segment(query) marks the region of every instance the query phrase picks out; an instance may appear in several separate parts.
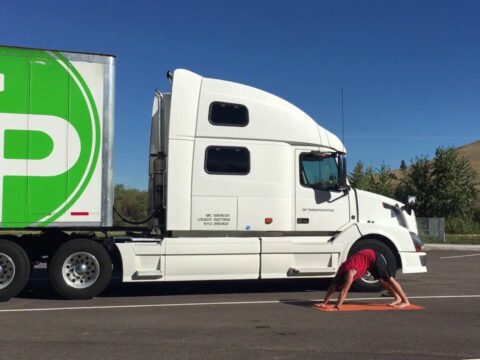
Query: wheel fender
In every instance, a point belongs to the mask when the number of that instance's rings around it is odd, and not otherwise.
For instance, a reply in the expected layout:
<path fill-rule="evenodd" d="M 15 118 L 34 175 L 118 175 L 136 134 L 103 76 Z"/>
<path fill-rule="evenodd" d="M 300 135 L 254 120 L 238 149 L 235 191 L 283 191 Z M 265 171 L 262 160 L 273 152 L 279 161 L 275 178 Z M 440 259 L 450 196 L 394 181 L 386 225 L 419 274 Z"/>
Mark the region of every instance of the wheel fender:
<path fill-rule="evenodd" d="M 358 224 L 354 223 L 342 230 L 334 237 L 333 242 L 334 248 L 333 252 L 339 252 L 340 256 L 339 263 L 341 263 L 346 260 L 349 251 L 351 247 L 356 241 L 362 237 L 362 235 L 358 227 Z"/>
<path fill-rule="evenodd" d="M 397 250 L 400 253 L 404 251 L 415 251 L 415 249 L 408 229 L 401 227 L 396 227 L 386 226 L 379 224 L 374 224 L 362 223 L 358 224 L 359 230 L 364 238 L 370 235 L 379 235 L 384 237 L 390 240 Z"/>

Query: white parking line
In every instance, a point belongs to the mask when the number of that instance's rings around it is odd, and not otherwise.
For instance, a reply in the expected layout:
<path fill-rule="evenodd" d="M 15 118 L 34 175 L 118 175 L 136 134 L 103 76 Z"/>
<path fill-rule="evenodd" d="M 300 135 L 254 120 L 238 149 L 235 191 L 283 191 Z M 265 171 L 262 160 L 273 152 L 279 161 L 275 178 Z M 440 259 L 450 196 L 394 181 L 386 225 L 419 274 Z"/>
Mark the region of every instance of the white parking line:
<path fill-rule="evenodd" d="M 84 310 L 124 309 L 147 308 L 174 307 L 216 306 L 247 305 L 261 305 L 276 304 L 291 303 L 291 304 L 307 302 L 320 302 L 324 299 L 308 299 L 300 300 L 272 300 L 250 301 L 218 302 L 206 302 L 184 303 L 149 304 L 125 305 L 88 306 L 78 307 L 39 308 L 9 309 L 0 310 L 0 313 L 25 312 L 44 312 L 51 311 Z M 457 299 L 468 298 L 480 298 L 480 295 L 440 295 L 438 296 L 409 296 L 409 299 L 446 299 L 453 298 Z M 387 300 L 389 298 L 381 297 L 368 297 L 364 298 L 350 298 L 349 301 Z M 338 299 L 333 299 L 334 301 Z"/>
<path fill-rule="evenodd" d="M 444 257 L 440 257 L 440 259 L 447 259 L 458 258 L 469 257 L 476 256 L 480 256 L 480 252 L 479 254 L 475 254 L 463 255 L 452 256 Z"/>

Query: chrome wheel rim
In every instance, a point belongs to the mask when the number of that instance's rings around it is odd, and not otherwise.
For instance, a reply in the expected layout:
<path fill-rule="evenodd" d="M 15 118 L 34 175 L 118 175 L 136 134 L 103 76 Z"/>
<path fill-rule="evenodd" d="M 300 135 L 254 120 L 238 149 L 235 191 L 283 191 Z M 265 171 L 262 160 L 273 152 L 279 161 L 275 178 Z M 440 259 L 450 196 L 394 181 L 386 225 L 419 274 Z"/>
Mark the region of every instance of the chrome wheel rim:
<path fill-rule="evenodd" d="M 98 260 L 92 254 L 84 252 L 78 252 L 68 256 L 62 267 L 63 278 L 68 286 L 78 289 L 83 289 L 89 287 L 95 283 L 99 276 L 99 272 L 100 268 Z"/>
<path fill-rule="evenodd" d="M 10 284 L 13 280 L 15 275 L 15 265 L 12 259 L 7 255 L 3 253 L 0 253 L 0 289 L 3 289 L 10 285 Z"/>
<path fill-rule="evenodd" d="M 373 284 L 378 282 L 368 270 L 367 272 L 362 278 L 363 281 L 370 284 Z"/>

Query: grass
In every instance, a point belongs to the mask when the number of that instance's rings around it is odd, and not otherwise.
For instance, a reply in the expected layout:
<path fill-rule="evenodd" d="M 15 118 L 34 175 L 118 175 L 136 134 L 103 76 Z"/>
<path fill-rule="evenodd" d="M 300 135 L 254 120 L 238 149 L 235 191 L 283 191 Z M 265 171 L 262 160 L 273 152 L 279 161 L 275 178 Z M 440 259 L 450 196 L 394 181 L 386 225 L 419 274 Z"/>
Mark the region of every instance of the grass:
<path fill-rule="evenodd" d="M 467 244 L 480 245 L 480 234 L 470 234 L 466 235 L 454 234 L 446 234 L 446 239 L 445 243 L 442 239 L 425 235 L 421 235 L 421 237 L 425 243 L 435 243 L 458 244 Z"/>

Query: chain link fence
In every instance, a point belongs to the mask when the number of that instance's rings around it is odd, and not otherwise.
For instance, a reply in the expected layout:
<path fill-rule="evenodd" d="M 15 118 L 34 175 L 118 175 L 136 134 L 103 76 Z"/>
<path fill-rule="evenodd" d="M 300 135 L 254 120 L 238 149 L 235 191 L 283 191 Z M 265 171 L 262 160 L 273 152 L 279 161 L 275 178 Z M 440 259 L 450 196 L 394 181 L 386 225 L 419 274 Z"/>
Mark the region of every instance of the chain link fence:
<path fill-rule="evenodd" d="M 420 236 L 424 241 L 429 242 L 446 242 L 445 231 L 445 218 L 417 218 L 417 224 Z"/>

